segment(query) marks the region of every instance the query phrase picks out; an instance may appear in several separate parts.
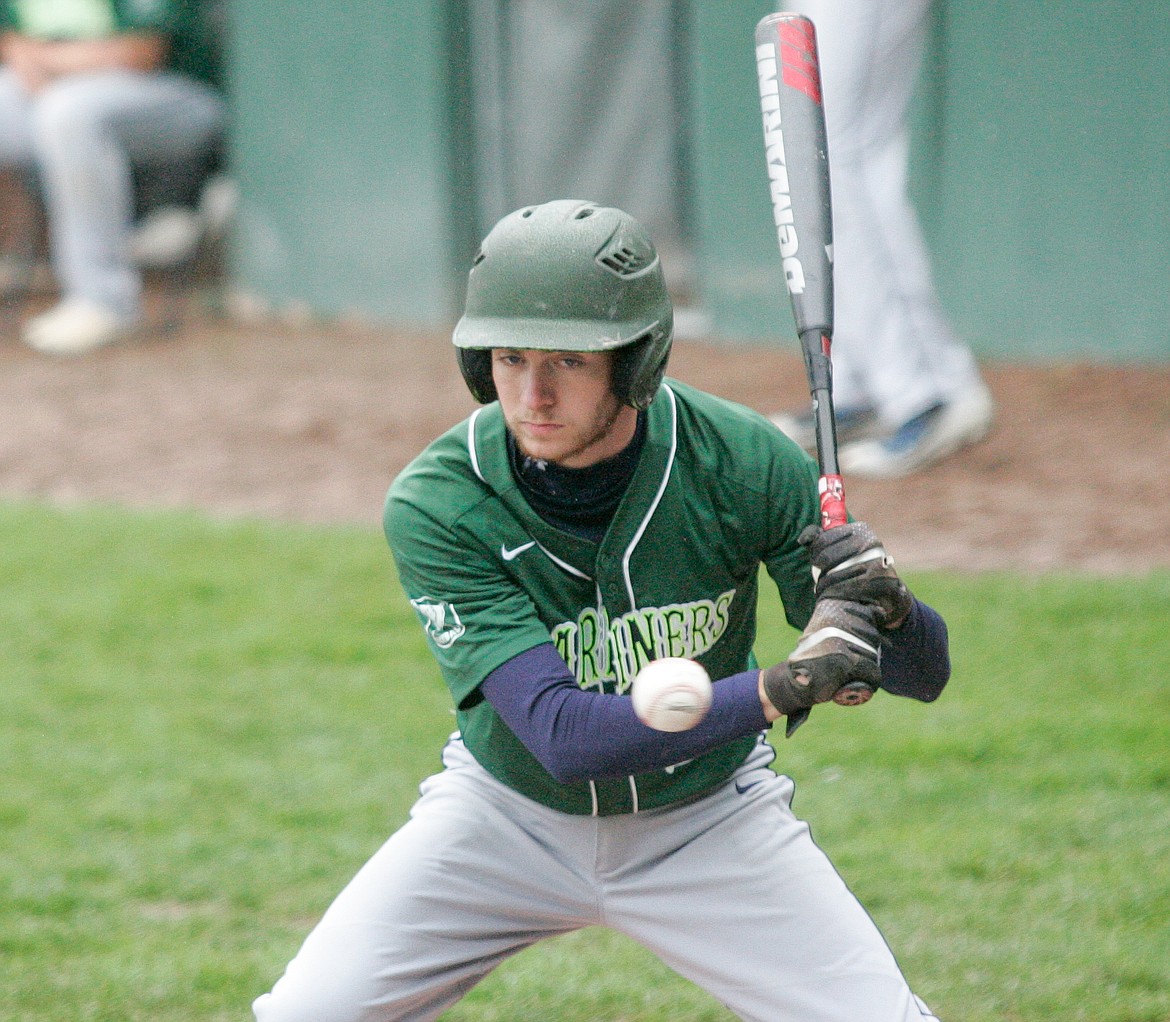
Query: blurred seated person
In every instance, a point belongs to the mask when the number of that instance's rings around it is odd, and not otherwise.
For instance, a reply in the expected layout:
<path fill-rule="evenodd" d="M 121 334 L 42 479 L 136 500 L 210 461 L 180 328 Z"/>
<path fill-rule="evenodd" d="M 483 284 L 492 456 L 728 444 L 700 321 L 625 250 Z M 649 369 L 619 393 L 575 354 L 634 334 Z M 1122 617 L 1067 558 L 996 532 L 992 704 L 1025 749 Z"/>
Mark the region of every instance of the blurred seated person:
<path fill-rule="evenodd" d="M 153 0 L 149 3 L 120 0 L 0 0 L 0 168 L 23 171 L 35 182 L 46 216 L 51 264 L 62 296 L 58 305 L 24 323 L 21 339 L 36 349 L 53 354 L 77 354 L 135 335 L 142 325 L 142 276 L 132 259 L 130 242 L 136 207 L 136 172 L 144 168 L 203 167 L 220 145 L 226 117 L 225 102 L 216 85 L 215 49 L 201 0 Z"/>

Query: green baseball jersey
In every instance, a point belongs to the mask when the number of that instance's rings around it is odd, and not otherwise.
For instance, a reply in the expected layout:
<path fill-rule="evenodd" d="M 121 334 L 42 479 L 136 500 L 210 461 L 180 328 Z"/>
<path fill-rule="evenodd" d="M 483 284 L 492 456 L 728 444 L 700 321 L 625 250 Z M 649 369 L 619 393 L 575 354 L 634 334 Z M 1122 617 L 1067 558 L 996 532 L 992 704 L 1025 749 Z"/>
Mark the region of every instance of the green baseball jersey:
<path fill-rule="evenodd" d="M 803 629 L 815 602 L 807 556 L 796 540 L 803 528 L 819 520 L 816 464 L 756 412 L 668 379 L 647 411 L 647 437 L 636 470 L 600 544 L 558 530 L 538 516 L 523 497 L 510 467 L 503 414 L 497 402 L 485 407 L 432 443 L 393 483 L 387 497 L 383 523 L 403 587 L 424 626 L 428 642 L 454 698 L 462 738 L 477 760 L 499 780 L 539 802 L 570 813 L 610 814 L 660 806 L 700 793 L 727 779 L 755 744 L 750 735 L 665 771 L 570 784 L 556 782 L 481 697 L 479 685 L 496 667 L 538 644 L 553 641 L 583 689 L 626 694 L 638 669 L 651 660 L 671 655 L 697 659 L 715 680 L 752 668 L 760 564 L 777 584 L 789 623 Z"/>
<path fill-rule="evenodd" d="M 223 0 L 0 0 L 0 29 L 10 29 L 35 38 L 66 40 L 101 39 L 128 32 L 148 32 L 166 35 L 171 43 L 168 65 L 171 69 L 217 85 L 221 73 L 218 34 L 222 29 Z"/>
<path fill-rule="evenodd" d="M 8 12 L 6 23 L 23 33 L 37 38 L 78 40 L 105 38 L 125 31 L 168 31 L 175 16 L 171 0 L 6 0 L 4 6 Z"/>

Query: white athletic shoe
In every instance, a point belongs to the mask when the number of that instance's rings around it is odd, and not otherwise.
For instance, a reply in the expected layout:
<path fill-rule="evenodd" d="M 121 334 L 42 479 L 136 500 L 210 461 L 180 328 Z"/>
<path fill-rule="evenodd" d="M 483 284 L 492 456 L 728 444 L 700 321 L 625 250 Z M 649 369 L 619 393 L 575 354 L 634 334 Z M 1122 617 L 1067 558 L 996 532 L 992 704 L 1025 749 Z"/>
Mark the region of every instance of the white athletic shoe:
<path fill-rule="evenodd" d="M 938 404 L 903 424 L 885 437 L 846 445 L 840 451 L 840 466 L 845 475 L 863 478 L 884 479 L 901 477 L 936 462 L 965 447 L 981 441 L 990 431 L 994 418 L 994 402 L 988 389 L 981 384 L 947 402 Z"/>
<path fill-rule="evenodd" d="M 48 354 L 69 355 L 82 354 L 130 336 L 139 325 L 139 321 L 119 316 L 107 308 L 87 299 L 72 298 L 65 300 L 50 310 L 29 320 L 22 330 L 22 340 L 31 347 Z"/>

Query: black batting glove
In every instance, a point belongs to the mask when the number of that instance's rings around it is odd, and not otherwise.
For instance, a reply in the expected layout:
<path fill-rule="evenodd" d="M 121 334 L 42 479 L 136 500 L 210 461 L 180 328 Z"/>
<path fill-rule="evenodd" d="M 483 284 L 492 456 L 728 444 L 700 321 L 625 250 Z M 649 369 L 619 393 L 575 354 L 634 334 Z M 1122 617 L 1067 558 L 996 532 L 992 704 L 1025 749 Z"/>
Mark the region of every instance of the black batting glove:
<path fill-rule="evenodd" d="M 817 600 L 827 599 L 866 604 L 878 609 L 877 624 L 886 631 L 901 624 L 913 608 L 913 597 L 896 572 L 893 561 L 869 525 L 863 522 L 852 522 L 826 530 L 818 526 L 809 526 L 798 536 L 798 541 L 809 552 Z"/>
<path fill-rule="evenodd" d="M 796 648 L 785 662 L 766 669 L 761 673 L 764 693 L 777 711 L 788 718 L 787 731 L 788 736 L 806 719 L 812 707 L 834 699 L 863 702 L 880 686 L 880 634 L 876 619 L 878 612 L 872 605 L 827 599 L 819 600 Z M 850 689 L 858 695 L 847 694 Z"/>

